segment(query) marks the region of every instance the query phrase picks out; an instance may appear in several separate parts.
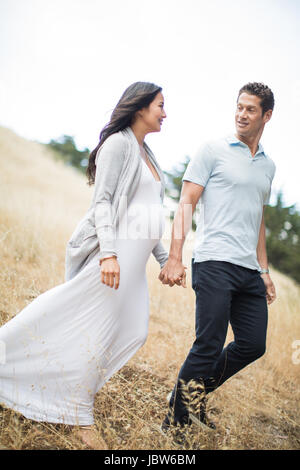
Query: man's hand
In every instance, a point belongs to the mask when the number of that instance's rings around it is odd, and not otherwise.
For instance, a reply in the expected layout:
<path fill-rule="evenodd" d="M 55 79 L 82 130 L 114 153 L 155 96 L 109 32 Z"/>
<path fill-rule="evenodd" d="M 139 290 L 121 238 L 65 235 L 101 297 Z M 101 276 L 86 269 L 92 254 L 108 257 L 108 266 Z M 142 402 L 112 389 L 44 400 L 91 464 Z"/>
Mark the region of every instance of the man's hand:
<path fill-rule="evenodd" d="M 266 293 L 267 303 L 270 304 L 276 299 L 276 294 L 275 287 L 271 279 L 269 274 L 265 273 L 266 274 L 261 274 L 261 276 L 263 279 L 266 289 Z"/>
<path fill-rule="evenodd" d="M 182 262 L 173 259 L 169 259 L 164 266 L 161 271 L 158 277 L 163 284 L 168 284 L 171 288 L 175 284 L 186 288 L 186 266 L 183 265 Z"/>

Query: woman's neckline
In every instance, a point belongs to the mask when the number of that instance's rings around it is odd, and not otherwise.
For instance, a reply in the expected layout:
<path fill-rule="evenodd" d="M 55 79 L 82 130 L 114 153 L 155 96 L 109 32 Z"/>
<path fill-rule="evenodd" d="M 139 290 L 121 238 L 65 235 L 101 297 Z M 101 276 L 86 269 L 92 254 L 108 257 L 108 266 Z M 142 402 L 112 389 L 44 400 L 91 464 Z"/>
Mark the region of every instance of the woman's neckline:
<path fill-rule="evenodd" d="M 153 179 L 156 183 L 160 183 L 161 185 L 161 180 L 157 180 L 155 179 L 153 174 L 152 172 L 145 161 L 142 155 L 141 154 L 141 158 L 144 163 L 145 164 Z"/>

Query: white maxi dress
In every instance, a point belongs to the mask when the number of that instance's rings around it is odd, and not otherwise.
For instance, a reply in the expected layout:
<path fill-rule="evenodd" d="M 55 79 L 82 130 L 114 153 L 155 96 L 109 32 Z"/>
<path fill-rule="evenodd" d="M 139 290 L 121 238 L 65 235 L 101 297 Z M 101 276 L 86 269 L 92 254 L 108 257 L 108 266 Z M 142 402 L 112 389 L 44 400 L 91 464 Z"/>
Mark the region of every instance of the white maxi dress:
<path fill-rule="evenodd" d="M 142 171 L 139 185 L 136 192 L 119 224 L 119 233 L 123 232 L 123 238 L 117 234 L 116 244 L 120 269 L 120 284 L 117 290 L 101 283 L 101 270 L 97 253 L 79 274 L 72 279 L 47 291 L 39 296 L 19 313 L 0 328 L 0 345 L 2 352 L 2 360 L 0 364 L 0 402 L 33 420 L 74 425 L 85 425 L 94 424 L 93 407 L 95 395 L 114 373 L 120 369 L 146 341 L 148 330 L 149 306 L 148 289 L 146 275 L 146 265 L 152 251 L 162 236 L 164 229 L 164 213 L 160 196 L 161 182 L 155 180 L 149 168 L 142 158 Z"/>

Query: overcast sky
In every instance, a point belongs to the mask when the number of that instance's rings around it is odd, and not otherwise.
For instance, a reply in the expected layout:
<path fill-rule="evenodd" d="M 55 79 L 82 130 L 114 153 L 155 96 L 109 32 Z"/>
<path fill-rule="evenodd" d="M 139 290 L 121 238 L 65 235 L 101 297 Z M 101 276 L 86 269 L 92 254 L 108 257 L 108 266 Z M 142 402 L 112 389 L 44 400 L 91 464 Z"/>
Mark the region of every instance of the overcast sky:
<path fill-rule="evenodd" d="M 276 175 L 273 182 L 273 200 L 276 190 L 282 189 L 286 206 L 295 203 L 300 211 L 300 155 L 298 142 L 300 125 L 299 111 L 300 105 L 300 0 L 31 0 L 0 0 L 0 110 L 0 124 L 29 139 L 46 142 L 63 134 L 73 135 L 79 148 L 93 148 L 97 145 L 100 131 L 109 120 L 112 111 L 124 90 L 134 81 L 151 81 L 163 87 L 167 117 L 160 133 L 148 135 L 146 139 L 164 170 L 168 170 L 187 155 L 192 156 L 205 140 L 235 132 L 234 121 L 235 104 L 239 88 L 249 81 L 263 81 L 274 91 L 275 107 L 273 117 L 266 127 L 261 141 L 266 151 L 276 164 Z"/>

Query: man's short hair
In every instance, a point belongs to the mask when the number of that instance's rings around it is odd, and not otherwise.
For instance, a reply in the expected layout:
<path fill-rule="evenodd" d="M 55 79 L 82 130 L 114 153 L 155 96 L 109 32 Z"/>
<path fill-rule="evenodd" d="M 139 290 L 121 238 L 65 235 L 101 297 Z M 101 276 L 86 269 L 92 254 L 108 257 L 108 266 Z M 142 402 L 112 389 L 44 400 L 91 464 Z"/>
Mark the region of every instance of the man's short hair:
<path fill-rule="evenodd" d="M 261 103 L 260 103 L 262 110 L 262 114 L 264 115 L 266 111 L 271 110 L 269 109 L 273 110 L 274 106 L 274 97 L 273 93 L 270 88 L 262 83 L 256 82 L 251 82 L 253 83 L 248 83 L 242 87 L 239 91 L 238 99 L 242 92 L 247 93 L 251 95 L 255 95 L 261 99 Z"/>

